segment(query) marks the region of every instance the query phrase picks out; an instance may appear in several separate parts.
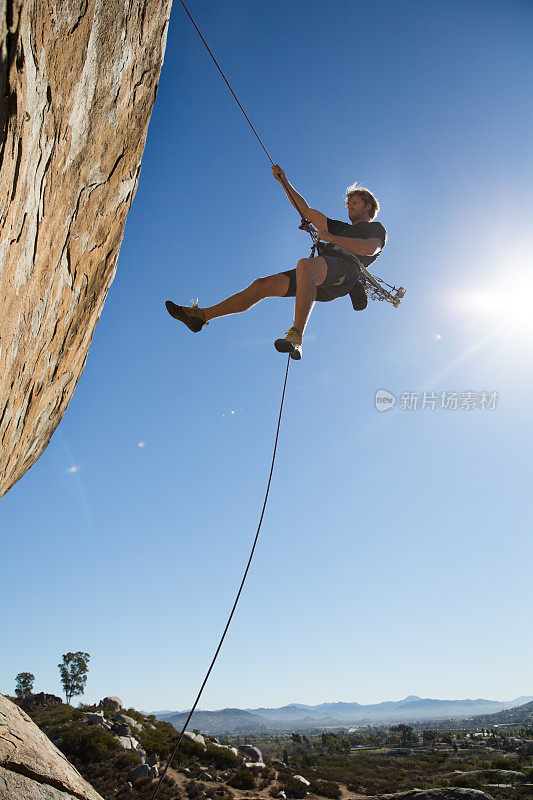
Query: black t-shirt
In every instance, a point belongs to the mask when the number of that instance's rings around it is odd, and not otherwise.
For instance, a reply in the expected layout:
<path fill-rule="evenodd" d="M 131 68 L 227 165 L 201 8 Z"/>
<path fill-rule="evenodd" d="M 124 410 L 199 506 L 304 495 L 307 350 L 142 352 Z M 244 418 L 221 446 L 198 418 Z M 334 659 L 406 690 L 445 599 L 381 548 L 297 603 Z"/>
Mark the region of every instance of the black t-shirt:
<path fill-rule="evenodd" d="M 358 238 L 363 239 L 378 238 L 385 246 L 387 238 L 387 234 L 384 226 L 378 221 L 360 222 L 353 224 L 327 218 L 327 228 L 329 232 L 335 235 L 350 238 Z M 379 253 L 373 256 L 361 255 L 356 256 L 366 268 L 378 257 Z M 329 246 L 339 250 L 339 255 L 348 256 L 353 256 L 353 254 L 338 245 L 330 243 Z"/>

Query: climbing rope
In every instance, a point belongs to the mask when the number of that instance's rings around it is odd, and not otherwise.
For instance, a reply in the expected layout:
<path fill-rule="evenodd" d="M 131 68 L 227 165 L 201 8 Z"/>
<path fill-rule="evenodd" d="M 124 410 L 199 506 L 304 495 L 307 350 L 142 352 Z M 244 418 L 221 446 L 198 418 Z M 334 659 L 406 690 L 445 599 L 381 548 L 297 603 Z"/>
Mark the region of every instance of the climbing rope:
<path fill-rule="evenodd" d="M 180 0 L 181 4 L 197 32 L 222 77 L 245 118 L 272 166 L 276 166 L 269 153 L 251 121 L 239 100 L 231 85 L 210 48 L 183 0 Z M 300 211 L 298 204 L 290 187 L 284 180 L 282 183 L 291 199 L 291 200 L 301 217 L 301 223 L 300 228 L 307 231 L 312 237 L 314 242 L 314 235 L 309 228 L 310 223 Z"/>
<path fill-rule="evenodd" d="M 179 747 L 192 716 L 197 706 L 222 646 L 231 622 L 244 586 L 251 564 L 259 536 L 265 512 L 273 474 L 284 402 L 290 363 L 290 356 L 288 356 L 281 401 L 277 424 L 274 447 L 265 496 L 257 529 L 247 564 L 232 608 L 225 627 L 212 660 L 202 683 L 195 701 L 189 713 L 172 751 L 160 776 L 151 800 L 155 800 L 168 769 Z"/>

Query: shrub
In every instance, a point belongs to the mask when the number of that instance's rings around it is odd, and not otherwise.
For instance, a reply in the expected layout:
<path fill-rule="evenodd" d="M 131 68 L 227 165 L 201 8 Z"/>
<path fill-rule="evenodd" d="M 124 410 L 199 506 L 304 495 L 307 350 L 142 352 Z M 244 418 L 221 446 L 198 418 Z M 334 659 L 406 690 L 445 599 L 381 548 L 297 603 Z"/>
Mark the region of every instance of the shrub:
<path fill-rule="evenodd" d="M 138 734 L 139 741 L 143 749 L 149 754 L 156 753 L 163 759 L 169 755 L 177 739 L 178 734 L 174 728 L 170 723 L 161 722 L 156 725 L 155 730 L 148 727 Z M 184 744 L 183 740 L 180 747 L 181 750 Z"/>
<path fill-rule="evenodd" d="M 185 790 L 189 800 L 197 800 L 201 797 L 203 789 L 203 784 L 198 783 L 193 780 L 189 780 L 185 785 Z"/>
<path fill-rule="evenodd" d="M 128 771 L 135 767 L 139 765 L 140 761 L 139 754 L 132 750 L 128 750 L 123 752 L 118 755 L 116 762 L 118 768 L 126 770 L 127 769 Z"/>
<path fill-rule="evenodd" d="M 262 790 L 266 789 L 272 782 L 274 780 L 275 774 L 272 769 L 264 769 L 260 775 L 260 780 L 259 789 Z"/>
<path fill-rule="evenodd" d="M 474 776 L 461 775 L 451 779 L 451 784 L 458 788 L 462 788 L 481 789 L 482 785 L 482 781 L 479 776 L 473 775 Z"/>
<path fill-rule="evenodd" d="M 255 789 L 255 780 L 251 771 L 246 768 L 240 768 L 228 782 L 228 785 L 237 789 Z"/>
<path fill-rule="evenodd" d="M 205 751 L 205 755 L 209 762 L 214 764 L 219 769 L 224 769 L 230 767 L 235 767 L 240 763 L 241 759 L 230 750 L 225 748 L 218 747 L 208 744 Z"/>
<path fill-rule="evenodd" d="M 338 800 L 341 796 L 341 791 L 339 786 L 336 782 L 330 781 L 317 780 L 311 783 L 310 791 L 317 795 L 324 797 L 331 798 L 334 800 Z"/>
<path fill-rule="evenodd" d="M 119 749 L 120 745 L 113 735 L 101 728 L 91 727 L 82 722 L 74 722 L 62 735 L 60 748 L 68 758 L 78 758 L 85 762 L 99 761 Z"/>
<path fill-rule="evenodd" d="M 306 785 L 300 781 L 291 777 L 287 780 L 283 784 L 280 788 L 285 792 L 288 798 L 296 798 L 299 800 L 307 795 L 308 789 Z"/>

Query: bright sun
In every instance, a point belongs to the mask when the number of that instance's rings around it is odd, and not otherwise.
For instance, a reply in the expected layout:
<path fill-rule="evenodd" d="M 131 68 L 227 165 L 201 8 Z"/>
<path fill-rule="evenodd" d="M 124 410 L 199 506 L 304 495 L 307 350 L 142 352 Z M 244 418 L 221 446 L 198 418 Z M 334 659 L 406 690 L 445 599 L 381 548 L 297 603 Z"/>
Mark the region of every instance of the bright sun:
<path fill-rule="evenodd" d="M 454 295 L 453 300 L 456 310 L 464 314 L 478 317 L 482 316 L 511 333 L 532 339 L 533 335 L 533 269 L 527 272 L 523 269 L 518 270 L 515 268 L 507 270 L 506 276 L 503 272 L 496 282 L 493 277 L 490 282 L 475 288 L 459 289 Z"/>

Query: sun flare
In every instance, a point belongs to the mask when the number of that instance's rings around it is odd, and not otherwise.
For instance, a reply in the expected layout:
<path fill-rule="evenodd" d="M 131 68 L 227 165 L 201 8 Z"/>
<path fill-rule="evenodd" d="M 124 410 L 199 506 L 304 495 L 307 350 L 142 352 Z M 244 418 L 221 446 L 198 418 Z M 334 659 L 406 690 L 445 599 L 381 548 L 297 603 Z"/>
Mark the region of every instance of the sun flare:
<path fill-rule="evenodd" d="M 506 277 L 491 278 L 490 282 L 482 284 L 478 287 L 460 288 L 451 299 L 455 310 L 464 315 L 478 318 L 483 317 L 512 334 L 533 339 L 533 270 L 527 272 L 522 268 L 518 272 L 515 268 L 506 272 Z"/>

